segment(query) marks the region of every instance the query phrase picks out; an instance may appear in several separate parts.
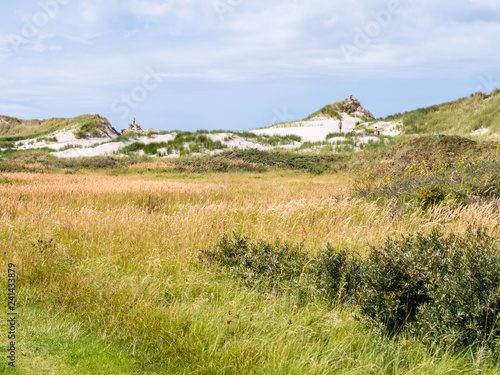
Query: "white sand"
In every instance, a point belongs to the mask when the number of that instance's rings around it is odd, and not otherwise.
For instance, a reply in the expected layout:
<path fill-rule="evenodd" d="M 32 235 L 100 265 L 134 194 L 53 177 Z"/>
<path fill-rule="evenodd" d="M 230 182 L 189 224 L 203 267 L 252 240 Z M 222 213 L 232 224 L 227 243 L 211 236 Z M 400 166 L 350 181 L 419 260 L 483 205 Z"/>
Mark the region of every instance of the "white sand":
<path fill-rule="evenodd" d="M 251 132 L 260 135 L 278 135 L 282 136 L 291 135 L 296 135 L 302 138 L 302 142 L 317 142 L 326 141 L 326 136 L 331 133 L 339 133 L 339 120 L 330 118 L 316 118 L 309 121 L 304 121 L 287 124 L 284 126 L 276 125 L 270 128 L 253 130 Z M 362 121 L 358 118 L 344 114 L 342 118 L 342 133 L 350 133 L 357 123 L 362 123 Z"/>
<path fill-rule="evenodd" d="M 32 139 L 15 142 L 18 150 L 24 150 L 33 149 L 46 147 L 59 150 L 69 146 L 82 147 L 90 147 L 102 143 L 111 141 L 115 136 L 109 134 L 103 137 L 77 139 L 74 134 L 76 127 L 74 127 L 68 130 L 59 131 L 40 138 L 56 138 L 57 142 L 48 142 L 44 141 L 38 142 Z"/>
<path fill-rule="evenodd" d="M 175 138 L 175 134 L 168 134 L 166 135 L 156 135 L 151 137 L 143 136 L 139 137 L 136 139 L 131 139 L 127 142 L 112 142 L 104 143 L 94 147 L 90 146 L 103 142 L 103 138 L 99 138 L 100 142 L 93 143 L 94 139 L 82 140 L 77 140 L 72 142 L 68 142 L 65 144 L 70 144 L 83 147 L 81 148 L 72 148 L 62 151 L 51 153 L 58 157 L 70 158 L 77 157 L 86 157 L 110 155 L 117 154 L 118 150 L 128 144 L 136 142 L 147 144 L 153 143 L 167 142 Z M 71 136 L 65 134 L 70 140 Z M 61 147 L 56 149 L 63 148 Z"/>
<path fill-rule="evenodd" d="M 471 132 L 471 135 L 475 135 L 478 136 L 486 134 L 489 132 L 489 129 L 487 128 L 482 127 L 482 128 L 476 130 Z"/>

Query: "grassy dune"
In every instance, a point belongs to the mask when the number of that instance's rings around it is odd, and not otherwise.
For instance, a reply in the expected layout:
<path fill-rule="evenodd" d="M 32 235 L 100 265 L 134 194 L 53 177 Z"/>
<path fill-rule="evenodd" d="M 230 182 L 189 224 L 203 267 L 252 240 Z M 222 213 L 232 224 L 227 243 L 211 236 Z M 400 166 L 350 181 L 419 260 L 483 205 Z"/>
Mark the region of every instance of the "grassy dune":
<path fill-rule="evenodd" d="M 24 139 L 40 137 L 69 127 L 78 126 L 77 136 L 82 137 L 98 133 L 102 123 L 109 124 L 108 120 L 98 115 L 84 115 L 72 118 L 55 118 L 44 120 L 23 120 L 11 117 L 4 116 L 0 116 L 0 141 L 15 141 Z"/>
<path fill-rule="evenodd" d="M 315 253 L 328 242 L 338 246 L 348 246 L 363 254 L 369 244 L 379 244 L 387 236 L 440 227 L 446 232 L 463 232 L 468 225 L 483 226 L 491 235 L 498 235 L 499 214 L 496 200 L 467 206 L 439 205 L 424 210 L 415 206 L 394 218 L 395 206 L 348 198 L 352 184 L 351 177 L 340 175 L 313 176 L 297 172 L 276 171 L 265 173 L 244 173 L 116 177 L 112 176 L 4 173 L 0 181 L 0 266 L 5 271 L 9 262 L 15 263 L 18 270 L 18 367 L 13 370 L 6 366 L 6 340 L 3 334 L 0 340 L 0 373 L 15 374 L 318 374 L 382 374 L 499 373 L 500 365 L 476 352 L 454 352 L 437 348 L 426 348 L 407 335 L 394 339 L 381 339 L 354 318 L 352 308 L 338 306 L 332 309 L 322 300 L 313 298 L 300 304 L 295 293 L 264 294 L 240 286 L 226 274 L 200 265 L 196 257 L 198 249 L 211 247 L 225 234 L 235 231 L 255 239 L 273 239 L 277 236 L 294 244 L 302 243 L 307 251 Z M 6 291 L 6 281 L 2 277 L 1 288 Z M 5 303 L 0 311 L 5 316 Z"/>
<path fill-rule="evenodd" d="M 470 133 L 481 128 L 489 128 L 491 133 L 496 133 L 500 132 L 500 91 L 497 89 L 489 94 L 477 93 L 465 98 L 460 99 L 456 101 L 419 109 L 388 117 L 387 120 L 403 120 L 404 134 L 440 134 L 464 136 L 469 136 Z"/>

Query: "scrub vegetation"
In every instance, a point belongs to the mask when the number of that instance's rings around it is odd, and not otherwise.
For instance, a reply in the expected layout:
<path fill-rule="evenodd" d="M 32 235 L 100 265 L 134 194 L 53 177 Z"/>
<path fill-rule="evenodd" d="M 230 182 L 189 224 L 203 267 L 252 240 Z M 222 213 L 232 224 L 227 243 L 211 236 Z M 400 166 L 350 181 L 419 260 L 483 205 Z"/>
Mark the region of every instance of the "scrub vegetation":
<path fill-rule="evenodd" d="M 333 151 L 326 141 L 315 146 L 326 148 L 318 153 L 298 151 L 223 150 L 216 154 L 169 159 L 132 154 L 138 150 L 157 155 L 160 148 L 183 146 L 187 138 L 200 147 L 213 147 L 205 133 L 178 133 L 177 141 L 160 145 L 132 144 L 129 156 L 59 159 L 45 151 L 19 151 L 5 146 L 0 156 L 0 267 L 6 271 L 10 262 L 17 271 L 17 300 L 18 324 L 16 369 L 7 365 L 8 340 L 0 339 L 0 374 L 331 374 L 498 374 L 500 370 L 500 257 L 498 240 L 500 215 L 500 143 L 471 135 L 468 128 L 461 131 L 463 136 L 451 135 L 447 124 L 436 124 L 437 136 L 424 125 L 449 107 L 447 103 L 438 110 L 426 110 L 415 131 L 402 114 L 406 133 L 385 147 L 378 142 L 357 153 Z M 474 101 L 487 122 L 498 94 L 477 94 L 456 103 L 456 113 Z M 1 277 L 0 288 L 7 291 L 7 278 Z M 6 302 L 0 306 L 0 314 L 7 317 Z M 345 146 L 350 146 L 354 138 L 347 136 Z"/>

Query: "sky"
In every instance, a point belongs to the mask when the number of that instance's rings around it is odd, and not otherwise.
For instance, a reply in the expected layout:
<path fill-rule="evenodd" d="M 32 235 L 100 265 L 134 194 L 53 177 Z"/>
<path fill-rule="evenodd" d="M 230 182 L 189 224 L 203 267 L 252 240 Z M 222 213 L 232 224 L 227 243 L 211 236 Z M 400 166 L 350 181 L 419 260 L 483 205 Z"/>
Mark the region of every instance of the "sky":
<path fill-rule="evenodd" d="M 202 129 L 246 130 L 269 126 L 274 123 L 301 119 L 324 106 L 352 95 L 377 118 L 457 99 L 478 91 L 489 92 L 500 86 L 500 0 L 490 0 L 143 0 L 19 0 L 0 4 L 0 114 L 26 119 L 78 116 L 82 114 L 99 114 L 107 118 L 117 130 L 126 128 L 134 116 L 143 129 L 192 131 Z"/>

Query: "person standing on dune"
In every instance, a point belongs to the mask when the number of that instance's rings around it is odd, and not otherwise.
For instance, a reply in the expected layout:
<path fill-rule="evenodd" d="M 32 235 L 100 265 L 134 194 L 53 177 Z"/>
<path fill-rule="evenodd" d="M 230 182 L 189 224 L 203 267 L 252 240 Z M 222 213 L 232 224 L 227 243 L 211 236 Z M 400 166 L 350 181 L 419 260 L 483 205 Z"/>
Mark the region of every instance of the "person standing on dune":
<path fill-rule="evenodd" d="M 339 131 L 339 133 L 342 133 L 342 120 L 340 120 L 338 125 Z"/>

